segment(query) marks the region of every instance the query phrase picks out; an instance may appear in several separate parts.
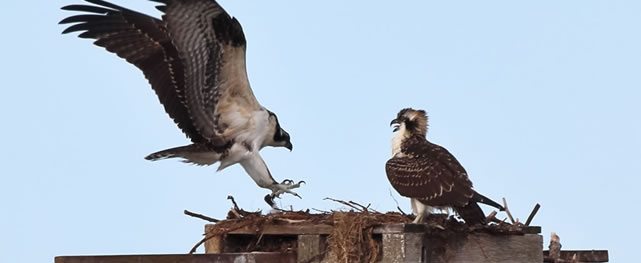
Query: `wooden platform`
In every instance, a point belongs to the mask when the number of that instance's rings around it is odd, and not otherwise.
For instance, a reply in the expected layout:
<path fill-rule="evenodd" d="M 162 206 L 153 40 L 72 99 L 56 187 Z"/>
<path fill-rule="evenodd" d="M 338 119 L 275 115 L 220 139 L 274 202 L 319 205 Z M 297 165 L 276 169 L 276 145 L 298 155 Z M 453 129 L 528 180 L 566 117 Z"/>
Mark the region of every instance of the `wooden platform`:
<path fill-rule="evenodd" d="M 505 234 L 495 235 L 481 232 L 466 234 L 462 233 L 445 238 L 429 231 L 428 226 L 421 224 L 389 224 L 376 227 L 373 231 L 375 241 L 380 242 L 381 248 L 379 252 L 382 262 L 528 262 L 543 262 L 543 240 L 540 234 L 540 227 L 525 227 L 521 234 Z M 214 253 L 237 252 L 247 248 L 257 248 L 256 242 L 258 238 L 267 247 L 275 247 L 269 242 L 277 242 L 277 246 L 282 249 L 288 248 L 297 252 L 297 262 L 335 262 L 332 255 L 327 252 L 326 240 L 332 230 L 332 226 L 326 225 L 265 225 L 261 229 L 243 228 L 229 232 L 226 236 L 219 236 L 213 237 L 205 243 L 206 253 Z M 215 225 L 207 225 L 205 230 L 208 234 Z"/>
<path fill-rule="evenodd" d="M 380 262 L 428 262 L 432 263 L 449 262 L 453 263 L 464 262 L 553 262 L 557 263 L 568 262 L 575 258 L 581 262 L 608 262 L 608 252 L 596 250 L 578 251 L 560 251 L 560 257 L 552 260 L 543 249 L 541 227 L 525 227 L 515 231 L 493 233 L 486 231 L 465 232 L 459 233 L 435 229 L 422 224 L 386 224 L 373 228 L 372 233 L 379 249 L 376 253 Z M 337 262 L 336 257 L 328 249 L 327 240 L 333 229 L 331 225 L 311 224 L 267 224 L 258 229 L 248 227 L 237 229 L 220 236 L 213 236 L 205 242 L 206 254 L 158 255 L 81 256 L 63 256 L 55 258 L 55 263 L 204 263 L 216 262 L 220 263 L 245 262 L 322 263 Z M 209 234 L 214 225 L 205 225 L 205 232 Z"/>

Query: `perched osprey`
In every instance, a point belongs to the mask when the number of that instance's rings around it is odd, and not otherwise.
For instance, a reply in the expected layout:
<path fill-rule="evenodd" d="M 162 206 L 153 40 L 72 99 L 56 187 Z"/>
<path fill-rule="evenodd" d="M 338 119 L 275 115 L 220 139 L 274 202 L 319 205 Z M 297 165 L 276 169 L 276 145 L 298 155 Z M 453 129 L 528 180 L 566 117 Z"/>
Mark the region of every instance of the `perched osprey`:
<path fill-rule="evenodd" d="M 280 126 L 277 116 L 259 103 L 251 90 L 246 71 L 246 40 L 240 23 L 232 17 L 214 0 L 151 0 L 162 4 L 156 8 L 164 13 L 162 20 L 100 0 L 85 0 L 93 4 L 67 5 L 61 9 L 82 13 L 63 19 L 59 24 L 72 24 L 62 33 L 81 32 L 78 37 L 95 39 L 94 43 L 117 55 L 142 70 L 158 97 L 166 112 L 193 143 L 188 145 L 169 149 L 150 154 L 146 159 L 153 160 L 180 157 L 185 162 L 201 165 L 211 165 L 220 161 L 219 171 L 238 162 L 258 185 L 272 191 L 264 198 L 268 202 L 283 193 L 297 194 L 291 190 L 300 186 L 301 182 L 295 184 L 290 179 L 278 184 L 271 175 L 259 152 L 265 146 L 283 147 L 292 150 L 289 134 Z"/>
<path fill-rule="evenodd" d="M 394 136 L 392 142 L 392 158 L 386 162 L 386 170 L 387 176 L 392 185 L 401 195 L 411 198 L 413 212 L 417 215 L 413 223 L 421 223 L 433 208 L 444 209 L 451 208 L 456 212 L 469 224 L 485 224 L 485 215 L 477 203 L 481 202 L 503 210 L 502 206 L 478 193 L 474 190 L 465 170 L 452 154 L 443 147 L 429 142 L 426 138 L 428 119 L 425 111 L 406 108 L 399 112 L 396 119 L 392 120 L 390 125 L 394 126 Z"/>

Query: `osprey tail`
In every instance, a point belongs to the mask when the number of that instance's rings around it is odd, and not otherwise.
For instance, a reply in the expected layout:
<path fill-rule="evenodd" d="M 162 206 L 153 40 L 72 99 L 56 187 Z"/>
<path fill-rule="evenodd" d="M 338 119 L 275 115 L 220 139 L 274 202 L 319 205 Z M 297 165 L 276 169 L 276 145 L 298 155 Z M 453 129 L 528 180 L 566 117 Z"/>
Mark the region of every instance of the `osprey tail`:
<path fill-rule="evenodd" d="M 223 154 L 216 151 L 214 149 L 204 144 L 191 144 L 184 146 L 176 147 L 156 152 L 149 155 L 145 157 L 146 160 L 155 161 L 165 159 L 178 157 L 184 159 L 181 161 L 198 165 L 211 165 L 219 161 Z"/>
<path fill-rule="evenodd" d="M 494 207 L 500 210 L 500 211 L 504 211 L 505 210 L 503 206 L 492 200 L 475 191 L 472 200 Z"/>
<path fill-rule="evenodd" d="M 466 206 L 454 208 L 457 213 L 465 220 L 466 224 L 470 225 L 483 224 L 483 226 L 486 222 L 486 218 L 484 213 L 480 207 L 479 207 L 478 203 L 474 201 L 470 201 Z"/>

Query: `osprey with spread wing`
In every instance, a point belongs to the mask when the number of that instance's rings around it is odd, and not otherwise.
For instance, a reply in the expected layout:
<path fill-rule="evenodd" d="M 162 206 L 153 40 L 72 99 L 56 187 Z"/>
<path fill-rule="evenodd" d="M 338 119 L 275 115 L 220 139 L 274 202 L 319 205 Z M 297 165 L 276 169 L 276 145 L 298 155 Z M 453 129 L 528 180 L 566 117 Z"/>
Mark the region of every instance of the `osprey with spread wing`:
<path fill-rule="evenodd" d="M 246 40 L 240 23 L 232 17 L 214 0 L 151 0 L 162 4 L 156 8 L 164 13 L 162 20 L 101 0 L 85 0 L 93 5 L 82 4 L 65 6 L 63 10 L 82 12 L 62 20 L 60 24 L 71 24 L 63 33 L 80 32 L 79 38 L 95 39 L 94 43 L 121 57 L 141 70 L 151 85 L 167 113 L 192 142 L 192 144 L 160 151 L 146 156 L 147 161 L 178 157 L 187 162 L 199 165 L 211 165 L 220 161 L 219 171 L 238 162 L 259 186 L 273 191 L 265 198 L 268 203 L 284 192 L 298 196 L 292 189 L 299 187 L 302 181 L 295 184 L 290 179 L 279 183 L 274 180 L 259 152 L 265 146 L 283 147 L 292 150 L 289 134 L 281 127 L 275 114 L 259 104 L 250 87 L 247 75 L 245 62 Z"/>
<path fill-rule="evenodd" d="M 485 224 L 485 216 L 478 203 L 484 203 L 502 210 L 502 206 L 477 192 L 472 187 L 472 183 L 469 179 L 466 171 L 451 153 L 443 147 L 429 142 L 426 138 L 428 119 L 425 111 L 407 108 L 400 111 L 391 123 L 394 127 L 395 134 L 392 141 L 392 157 L 386 164 L 387 177 L 392 185 L 401 195 L 411 198 L 412 209 L 416 216 L 414 223 L 421 223 L 432 208 L 452 209 L 456 212 L 469 224 Z"/>

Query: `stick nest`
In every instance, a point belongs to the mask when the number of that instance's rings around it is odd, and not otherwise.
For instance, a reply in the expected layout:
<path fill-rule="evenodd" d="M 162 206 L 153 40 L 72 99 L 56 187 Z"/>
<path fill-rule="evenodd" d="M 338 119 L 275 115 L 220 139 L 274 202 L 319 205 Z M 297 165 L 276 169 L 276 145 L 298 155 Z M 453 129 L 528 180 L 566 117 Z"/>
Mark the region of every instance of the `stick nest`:
<path fill-rule="evenodd" d="M 244 243 L 230 240 L 227 235 L 225 252 L 244 252 L 253 251 L 276 252 L 293 252 L 297 247 L 296 237 L 262 235 L 265 226 L 282 225 L 324 225 L 331 226 L 331 231 L 327 237 L 325 244 L 320 246 L 325 248 L 324 255 L 329 256 L 330 262 L 377 262 L 381 260 L 381 235 L 374 235 L 373 231 L 377 226 L 393 224 L 410 223 L 415 216 L 397 212 L 390 212 L 382 213 L 356 203 L 331 199 L 353 208 L 351 211 L 337 211 L 312 213 L 308 210 L 304 211 L 284 211 L 262 215 L 260 211 L 256 212 L 248 212 L 238 207 L 234 200 L 230 197 L 234 207 L 228 212 L 227 219 L 223 220 L 212 219 L 201 215 L 185 211 L 186 214 L 213 222 L 204 238 L 192 249 L 191 254 L 208 239 L 217 236 L 225 236 L 229 233 L 239 229 L 250 230 L 256 234 L 250 243 Z M 442 215 L 434 214 L 427 218 L 427 233 L 434 237 L 440 237 L 444 240 L 457 235 L 466 235 L 472 232 L 483 232 L 501 235 L 523 234 L 524 225 L 519 223 L 511 224 L 495 219 L 493 213 L 487 219 L 495 223 L 485 225 L 469 226 L 453 217 Z M 230 250 L 230 246 L 236 247 Z"/>

